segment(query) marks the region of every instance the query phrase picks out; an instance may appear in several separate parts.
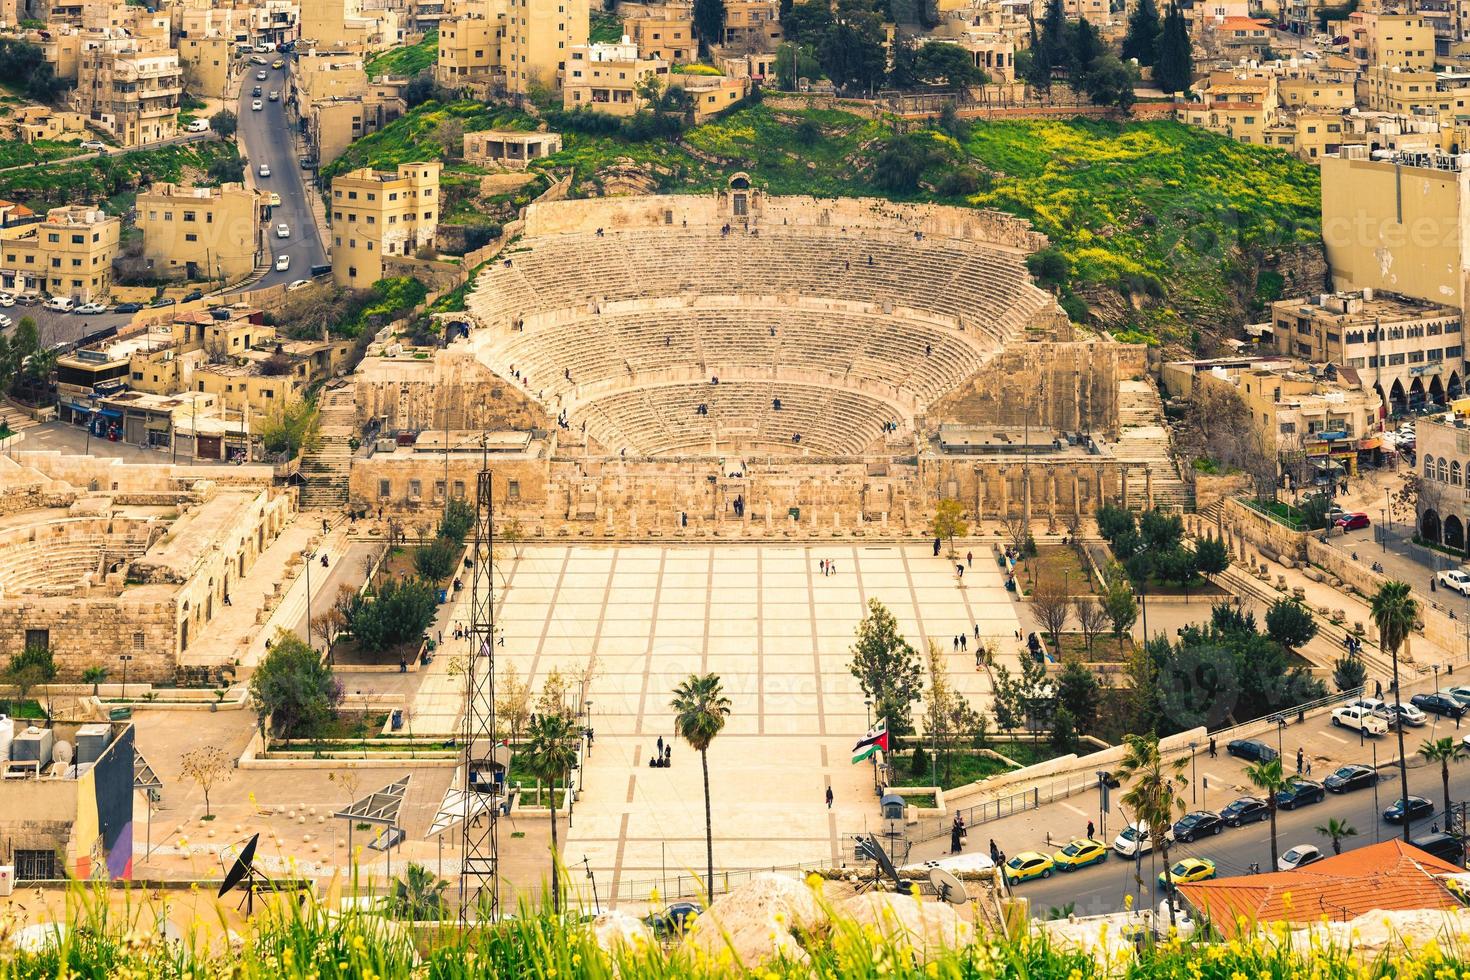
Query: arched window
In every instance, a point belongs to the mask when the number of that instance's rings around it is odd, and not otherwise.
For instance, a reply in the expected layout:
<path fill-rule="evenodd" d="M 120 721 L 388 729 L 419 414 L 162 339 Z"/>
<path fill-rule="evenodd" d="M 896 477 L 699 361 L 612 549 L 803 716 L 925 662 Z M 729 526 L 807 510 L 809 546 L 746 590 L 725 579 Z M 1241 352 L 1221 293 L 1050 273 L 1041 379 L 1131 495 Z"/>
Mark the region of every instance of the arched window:
<path fill-rule="evenodd" d="M 1448 468 L 1445 460 L 1441 457 L 1437 462 L 1437 479 L 1441 482 L 1447 482 L 1448 478 Z"/>
<path fill-rule="evenodd" d="M 1457 460 L 1451 462 L 1450 466 L 1449 479 L 1450 484 L 1458 487 L 1461 483 L 1461 468 L 1460 464 Z"/>
<path fill-rule="evenodd" d="M 1434 458 L 1429 455 L 1424 456 L 1424 477 L 1433 479 L 1435 473 Z"/>

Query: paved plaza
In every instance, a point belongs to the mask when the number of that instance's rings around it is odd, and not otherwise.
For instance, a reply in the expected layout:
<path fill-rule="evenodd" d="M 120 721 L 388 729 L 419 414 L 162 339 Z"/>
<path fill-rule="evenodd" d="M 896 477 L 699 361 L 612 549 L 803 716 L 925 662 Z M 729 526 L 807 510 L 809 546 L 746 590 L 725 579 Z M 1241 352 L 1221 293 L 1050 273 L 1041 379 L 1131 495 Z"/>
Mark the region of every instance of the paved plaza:
<path fill-rule="evenodd" d="M 670 691 L 691 672 L 717 672 L 733 705 L 729 723 L 710 751 L 716 866 L 731 868 L 830 860 L 840 852 L 839 834 L 861 830 L 874 811 L 870 769 L 850 764 L 850 749 L 869 724 L 863 697 L 848 668 L 853 634 L 870 598 L 878 598 L 894 614 L 905 637 L 919 649 L 932 637 L 944 648 L 955 687 L 978 707 L 989 707 L 989 676 L 975 669 L 973 638 L 976 625 L 1015 668 L 1017 614 L 988 548 L 960 582 L 953 563 L 933 556 L 929 545 L 665 546 L 602 547 L 572 544 L 527 547 L 505 572 L 497 619 L 505 637 L 496 659 L 530 678 L 534 690 L 555 667 L 578 675 L 595 651 L 598 668 L 589 695 L 595 747 L 563 850 L 568 865 L 590 864 L 625 897 L 637 897 L 638 884 L 703 868 L 703 793 L 697 756 L 674 736 Z M 674 744 L 671 769 L 648 768 L 658 737 Z M 953 637 L 965 631 L 973 641 L 967 652 L 953 653 Z M 836 574 L 823 577 L 817 565 L 822 558 L 835 562 Z M 829 812 L 823 798 L 826 785 L 833 786 L 837 805 Z"/>

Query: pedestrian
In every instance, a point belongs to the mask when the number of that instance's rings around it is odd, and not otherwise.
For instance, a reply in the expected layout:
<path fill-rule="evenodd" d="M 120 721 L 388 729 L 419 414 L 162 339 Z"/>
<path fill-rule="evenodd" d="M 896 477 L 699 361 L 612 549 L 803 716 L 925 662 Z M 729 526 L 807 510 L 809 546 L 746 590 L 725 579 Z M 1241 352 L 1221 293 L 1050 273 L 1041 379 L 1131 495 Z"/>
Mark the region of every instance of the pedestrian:
<path fill-rule="evenodd" d="M 671 766 L 672 743 L 670 743 L 664 747 L 664 764 L 666 768 Z"/>
<path fill-rule="evenodd" d="M 819 559 L 819 572 L 823 575 L 825 575 L 825 559 Z"/>
<path fill-rule="evenodd" d="M 325 518 L 323 518 L 322 523 L 322 528 L 323 534 L 329 533 L 330 528 L 329 521 Z"/>
<path fill-rule="evenodd" d="M 1304 751 L 1299 747 L 1296 754 L 1296 770 L 1297 774 L 1302 774 L 1304 762 Z"/>
<path fill-rule="evenodd" d="M 952 642 L 953 652 L 958 653 L 959 647 L 959 636 L 952 637 Z"/>
<path fill-rule="evenodd" d="M 681 511 L 681 527 L 687 527 L 687 512 Z"/>
<path fill-rule="evenodd" d="M 982 650 L 978 645 L 975 654 L 975 662 L 977 671 L 981 669 L 982 665 Z"/>
<path fill-rule="evenodd" d="M 657 755 L 663 756 L 664 742 L 661 734 L 657 739 L 656 745 L 657 747 Z"/>
<path fill-rule="evenodd" d="M 961 633 L 959 636 L 961 651 L 967 651 L 968 647 L 968 639 L 967 634 Z"/>
<path fill-rule="evenodd" d="M 589 727 L 587 731 L 589 754 L 595 741 L 595 731 L 593 728 Z"/>
<path fill-rule="evenodd" d="M 964 565 L 957 565 L 957 572 L 958 578 L 962 579 L 964 574 Z"/>
<path fill-rule="evenodd" d="M 933 544 L 933 554 L 936 558 L 939 555 L 941 547 L 941 538 L 935 537 Z"/>
<path fill-rule="evenodd" d="M 826 805 L 829 810 L 832 808 L 834 797 L 833 791 L 830 785 L 826 788 L 825 795 Z"/>
<path fill-rule="evenodd" d="M 1092 839 L 1095 834 L 1095 826 L 1092 820 L 1089 819 L 1087 824 L 1086 837 L 1088 839 Z"/>
<path fill-rule="evenodd" d="M 1382 700 L 1382 693 L 1383 693 L 1381 681 L 1375 680 L 1375 698 Z"/>
<path fill-rule="evenodd" d="M 835 562 L 829 559 L 828 565 L 830 574 L 835 576 L 836 572 L 835 567 Z"/>
<path fill-rule="evenodd" d="M 993 838 L 989 842 L 989 851 L 992 861 L 999 865 L 999 860 L 1000 852 Z"/>
<path fill-rule="evenodd" d="M 974 633 L 974 638 L 978 641 L 980 637 L 980 632 L 979 628 L 978 623 L 975 623 L 973 631 Z"/>
<path fill-rule="evenodd" d="M 1217 758 L 1217 751 L 1216 738 L 1212 735 L 1209 740 L 1208 754 L 1212 758 Z"/>
<path fill-rule="evenodd" d="M 967 567 L 973 567 L 973 551 L 967 551 L 966 558 Z"/>

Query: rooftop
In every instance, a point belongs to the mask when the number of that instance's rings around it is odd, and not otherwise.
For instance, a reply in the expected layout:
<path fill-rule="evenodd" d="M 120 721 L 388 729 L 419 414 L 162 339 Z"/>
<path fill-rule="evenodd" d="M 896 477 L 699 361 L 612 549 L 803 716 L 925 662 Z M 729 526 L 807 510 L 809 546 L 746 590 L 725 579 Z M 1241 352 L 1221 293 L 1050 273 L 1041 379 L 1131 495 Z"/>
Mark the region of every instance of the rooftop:
<path fill-rule="evenodd" d="M 1365 289 L 1360 291 L 1348 291 L 1279 301 L 1273 304 L 1273 309 L 1315 319 L 1331 319 L 1343 324 L 1361 323 L 1369 326 L 1378 321 L 1397 322 L 1422 319 L 1458 318 L 1459 309 L 1380 290 Z"/>

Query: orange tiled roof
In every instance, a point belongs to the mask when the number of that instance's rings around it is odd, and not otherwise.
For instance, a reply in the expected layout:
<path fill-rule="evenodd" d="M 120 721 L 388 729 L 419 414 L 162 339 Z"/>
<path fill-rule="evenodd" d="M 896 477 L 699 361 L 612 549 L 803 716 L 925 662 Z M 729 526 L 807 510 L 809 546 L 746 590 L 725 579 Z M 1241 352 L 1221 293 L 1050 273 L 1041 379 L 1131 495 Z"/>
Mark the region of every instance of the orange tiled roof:
<path fill-rule="evenodd" d="M 1226 17 L 1215 23 L 1216 29 L 1238 30 L 1259 28 L 1267 26 L 1267 21 L 1260 21 L 1247 17 Z"/>
<path fill-rule="evenodd" d="M 1255 923 L 1318 921 L 1324 916 L 1342 922 L 1374 910 L 1452 909 L 1460 905 L 1434 876 L 1463 870 L 1396 839 L 1325 859 L 1295 871 L 1243 876 L 1179 885 L 1178 890 L 1185 900 L 1227 937 L 1237 934 L 1242 917 L 1248 930 Z"/>

